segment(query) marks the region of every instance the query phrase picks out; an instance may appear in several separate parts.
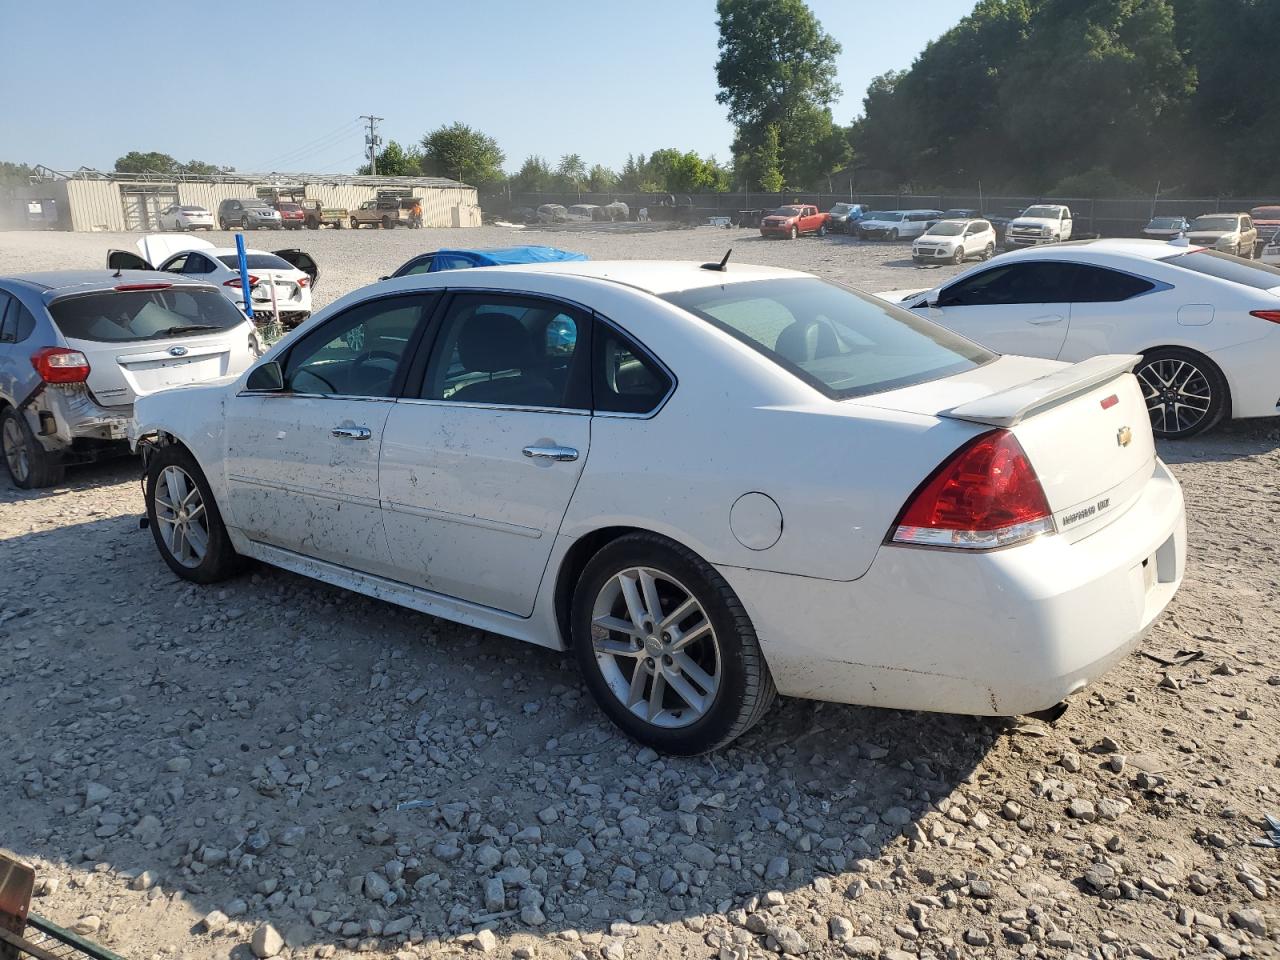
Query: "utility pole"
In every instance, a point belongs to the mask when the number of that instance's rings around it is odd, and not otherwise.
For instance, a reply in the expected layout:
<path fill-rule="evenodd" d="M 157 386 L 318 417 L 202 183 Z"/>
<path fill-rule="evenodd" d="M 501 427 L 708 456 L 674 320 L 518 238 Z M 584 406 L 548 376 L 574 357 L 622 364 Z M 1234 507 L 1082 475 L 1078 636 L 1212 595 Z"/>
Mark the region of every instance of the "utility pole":
<path fill-rule="evenodd" d="M 371 175 L 376 175 L 376 153 L 381 141 L 376 132 L 376 124 L 385 118 L 369 115 L 362 115 L 358 118 L 368 121 L 368 132 L 366 136 L 366 142 L 369 153 Z"/>

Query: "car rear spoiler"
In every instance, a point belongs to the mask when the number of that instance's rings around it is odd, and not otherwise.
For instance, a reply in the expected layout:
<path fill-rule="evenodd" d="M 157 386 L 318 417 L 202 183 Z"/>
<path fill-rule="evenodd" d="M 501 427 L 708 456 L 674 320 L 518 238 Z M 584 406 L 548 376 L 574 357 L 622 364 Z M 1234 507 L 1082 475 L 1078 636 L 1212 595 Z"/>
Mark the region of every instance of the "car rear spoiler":
<path fill-rule="evenodd" d="M 1034 413 L 1064 402 L 1132 370 L 1141 360 L 1140 355 L 1099 355 L 1047 375 L 940 412 L 940 416 L 1003 427 L 1011 427 Z"/>

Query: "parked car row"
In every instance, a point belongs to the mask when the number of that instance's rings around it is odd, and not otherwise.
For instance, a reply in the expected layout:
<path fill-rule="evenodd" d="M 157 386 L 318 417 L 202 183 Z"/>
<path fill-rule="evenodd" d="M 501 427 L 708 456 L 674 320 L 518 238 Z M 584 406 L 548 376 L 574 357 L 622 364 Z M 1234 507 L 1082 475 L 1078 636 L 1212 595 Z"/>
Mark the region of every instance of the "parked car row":
<path fill-rule="evenodd" d="M 1280 205 L 1254 207 L 1249 213 L 1235 212 L 1204 214 L 1191 221 L 1181 216 L 1154 216 L 1142 232 L 1143 236 L 1155 239 L 1187 238 L 1191 243 L 1213 247 L 1218 250 L 1246 258 L 1262 256 L 1280 231 Z"/>
<path fill-rule="evenodd" d="M 421 199 L 412 197 L 386 196 L 366 201 L 354 210 L 336 207 L 324 207 L 320 200 L 294 197 L 287 194 L 278 198 L 229 198 L 220 202 L 216 215 L 202 206 L 191 204 L 172 204 L 157 215 L 157 229 L 183 232 L 202 229 L 241 230 L 320 229 L 323 225 L 340 229 L 370 226 L 390 229 L 398 227 L 419 228 L 423 221 Z"/>

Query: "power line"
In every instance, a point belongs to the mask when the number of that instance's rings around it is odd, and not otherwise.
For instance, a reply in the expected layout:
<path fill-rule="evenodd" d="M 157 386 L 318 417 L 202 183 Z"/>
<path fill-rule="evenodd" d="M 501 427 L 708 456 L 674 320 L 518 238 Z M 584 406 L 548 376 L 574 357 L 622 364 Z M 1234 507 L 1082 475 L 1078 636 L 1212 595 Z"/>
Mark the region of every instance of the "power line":
<path fill-rule="evenodd" d="M 350 120 L 331 131 L 274 156 L 256 165 L 260 169 L 277 164 L 299 154 L 304 154 L 323 141 L 336 141 L 349 134 L 353 129 L 362 126 L 357 120 Z"/>
<path fill-rule="evenodd" d="M 376 175 L 376 153 L 381 141 L 376 132 L 376 123 L 386 118 L 369 115 L 361 115 L 359 119 L 368 120 L 368 132 L 366 136 L 366 142 L 368 149 L 371 175 Z"/>

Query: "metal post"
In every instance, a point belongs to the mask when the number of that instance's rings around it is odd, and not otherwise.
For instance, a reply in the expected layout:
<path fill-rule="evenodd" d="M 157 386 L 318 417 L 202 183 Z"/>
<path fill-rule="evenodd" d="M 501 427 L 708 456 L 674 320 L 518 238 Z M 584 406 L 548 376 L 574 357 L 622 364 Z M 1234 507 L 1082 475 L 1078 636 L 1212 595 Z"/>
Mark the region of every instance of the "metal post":
<path fill-rule="evenodd" d="M 237 232 L 235 237 L 244 306 L 244 310 L 248 318 L 252 320 L 254 316 L 250 293 L 250 288 L 246 252 L 243 233 Z"/>

